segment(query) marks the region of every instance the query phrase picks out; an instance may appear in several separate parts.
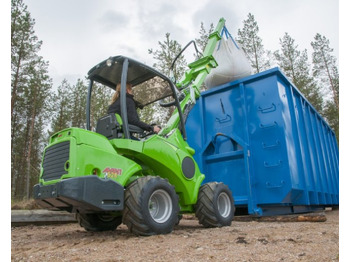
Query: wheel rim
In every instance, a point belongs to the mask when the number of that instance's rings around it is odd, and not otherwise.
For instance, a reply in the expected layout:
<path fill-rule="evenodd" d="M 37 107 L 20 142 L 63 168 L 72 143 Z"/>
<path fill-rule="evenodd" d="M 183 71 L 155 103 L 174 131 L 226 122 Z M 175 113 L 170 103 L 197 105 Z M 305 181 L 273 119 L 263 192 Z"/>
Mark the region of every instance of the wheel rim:
<path fill-rule="evenodd" d="M 158 223 L 163 223 L 167 221 L 171 215 L 172 211 L 172 200 L 170 196 L 165 190 L 160 189 L 155 191 L 154 191 L 149 200 L 149 211 L 152 218 Z"/>
<path fill-rule="evenodd" d="M 217 201 L 218 210 L 220 215 L 225 218 L 229 216 L 231 212 L 231 204 L 230 197 L 225 193 L 223 192 L 219 194 Z"/>

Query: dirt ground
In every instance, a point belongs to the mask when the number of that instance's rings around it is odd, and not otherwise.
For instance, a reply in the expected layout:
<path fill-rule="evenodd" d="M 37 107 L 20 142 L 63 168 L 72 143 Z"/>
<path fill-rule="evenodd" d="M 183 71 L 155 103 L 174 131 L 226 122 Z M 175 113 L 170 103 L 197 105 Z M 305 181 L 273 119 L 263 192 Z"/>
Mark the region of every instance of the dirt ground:
<path fill-rule="evenodd" d="M 184 218 L 171 234 L 146 237 L 138 237 L 128 232 L 125 225 L 119 226 L 116 231 L 92 233 L 86 231 L 77 224 L 70 224 L 56 225 L 11 227 L 11 261 L 131 261 L 257 261 L 339 261 L 339 211 L 325 211 L 327 222 L 263 222 L 251 221 L 245 222 L 233 221 L 230 227 L 207 229 L 199 225 L 198 221 L 190 216 Z"/>

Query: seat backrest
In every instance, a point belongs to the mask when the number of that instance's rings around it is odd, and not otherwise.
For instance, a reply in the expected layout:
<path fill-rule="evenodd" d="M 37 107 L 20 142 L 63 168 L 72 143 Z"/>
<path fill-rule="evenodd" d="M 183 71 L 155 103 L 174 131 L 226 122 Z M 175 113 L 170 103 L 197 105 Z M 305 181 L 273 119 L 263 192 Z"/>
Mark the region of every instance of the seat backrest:
<path fill-rule="evenodd" d="M 105 136 L 109 139 L 122 138 L 124 137 L 123 132 L 122 123 L 122 119 L 120 115 L 111 113 L 105 116 L 104 116 L 98 120 L 96 128 L 96 132 Z M 141 134 L 145 131 L 137 126 L 136 126 L 129 124 L 129 129 L 130 133 L 136 133 Z"/>
<path fill-rule="evenodd" d="M 122 128 L 121 123 L 119 123 L 115 114 L 109 114 L 104 116 L 98 120 L 96 128 L 96 132 L 105 136 L 109 139 L 120 138 L 124 137 L 123 136 Z M 118 114 L 119 118 L 121 117 Z"/>
<path fill-rule="evenodd" d="M 128 126 L 129 128 L 129 132 L 131 133 L 135 133 L 140 134 L 144 133 L 144 130 L 141 128 L 137 126 L 129 124 Z M 122 128 L 123 122 L 121 117 L 120 115 L 116 113 L 115 115 L 118 123 L 121 125 L 121 130 Z"/>

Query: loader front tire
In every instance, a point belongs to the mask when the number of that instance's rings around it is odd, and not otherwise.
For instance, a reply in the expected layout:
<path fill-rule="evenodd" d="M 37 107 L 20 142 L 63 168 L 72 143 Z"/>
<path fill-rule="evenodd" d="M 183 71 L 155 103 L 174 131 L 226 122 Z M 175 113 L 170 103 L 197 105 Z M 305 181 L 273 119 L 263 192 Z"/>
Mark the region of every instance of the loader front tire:
<path fill-rule="evenodd" d="M 125 192 L 125 202 L 123 214 L 123 223 L 127 225 L 128 229 L 133 233 L 137 235 L 148 236 L 158 234 L 166 234 L 172 232 L 174 225 L 177 223 L 179 210 L 178 197 L 173 186 L 168 183 L 168 181 L 159 177 L 147 176 L 139 178 L 131 183 L 127 188 Z"/>
<path fill-rule="evenodd" d="M 230 226 L 233 219 L 235 210 L 234 201 L 230 190 L 227 185 L 221 183 L 211 182 L 201 186 L 200 190 L 199 190 L 197 203 L 195 207 L 195 212 L 196 216 L 201 224 L 205 227 L 217 227 Z"/>
<path fill-rule="evenodd" d="M 76 218 L 81 227 L 84 227 L 86 231 L 98 232 L 99 231 L 112 231 L 116 229 L 122 222 L 122 220 L 121 216 L 115 216 L 111 214 L 98 213 L 92 214 L 86 214 L 77 213 Z"/>

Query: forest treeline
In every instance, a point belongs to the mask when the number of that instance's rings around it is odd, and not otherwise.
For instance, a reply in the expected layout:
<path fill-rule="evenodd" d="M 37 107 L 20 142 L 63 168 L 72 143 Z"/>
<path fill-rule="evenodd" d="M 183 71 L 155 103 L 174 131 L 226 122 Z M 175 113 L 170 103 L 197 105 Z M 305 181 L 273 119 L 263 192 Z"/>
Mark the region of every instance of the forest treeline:
<path fill-rule="evenodd" d="M 54 86 L 48 70 L 49 61 L 39 55 L 39 50 L 44 43 L 35 35 L 35 21 L 23 0 L 11 0 L 11 199 L 31 198 L 33 184 L 37 184 L 40 171 L 40 165 L 43 151 L 48 142 L 49 136 L 58 131 L 70 127 L 76 127 L 85 128 L 86 117 L 85 112 L 86 94 L 88 82 L 83 76 L 74 83 L 63 80 L 59 86 Z M 253 14 L 249 13 L 241 28 L 233 35 L 246 54 L 255 73 L 261 72 L 275 66 L 279 67 L 326 120 L 339 138 L 339 81 L 338 64 L 329 41 L 326 36 L 316 33 L 311 43 L 312 51 L 311 56 L 306 50 L 301 50 L 291 35 L 286 32 L 279 40 L 280 49 L 275 51 L 267 50 L 263 44 L 263 40 L 259 35 L 259 26 Z M 181 44 L 171 37 L 171 33 L 167 32 L 164 40 L 160 40 L 156 49 L 149 49 L 149 54 L 156 61 L 153 66 L 163 73 L 168 75 L 171 63 L 182 48 Z M 109 102 L 112 90 L 108 90 L 95 86 L 91 109 L 91 123 L 96 123 L 97 119 L 103 115 Z M 202 22 L 196 40 L 197 46 L 203 51 L 209 34 L 213 31 L 213 23 L 206 27 Z M 186 69 L 187 61 L 182 55 L 175 67 L 175 77 L 179 78 Z M 150 121 L 151 117 L 149 113 L 142 111 L 142 117 Z"/>

